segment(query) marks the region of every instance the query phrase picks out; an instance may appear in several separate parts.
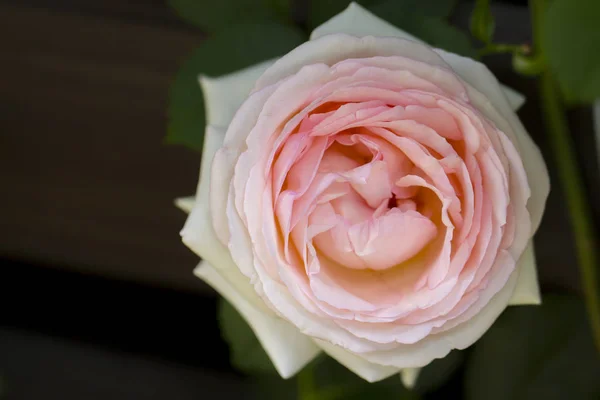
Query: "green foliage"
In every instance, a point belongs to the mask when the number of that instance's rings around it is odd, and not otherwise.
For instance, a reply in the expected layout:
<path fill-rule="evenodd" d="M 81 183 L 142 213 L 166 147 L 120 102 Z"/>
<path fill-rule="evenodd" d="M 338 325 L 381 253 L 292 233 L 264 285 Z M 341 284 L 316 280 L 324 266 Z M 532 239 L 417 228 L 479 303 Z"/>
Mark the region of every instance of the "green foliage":
<path fill-rule="evenodd" d="M 471 15 L 470 27 L 471 33 L 475 38 L 485 43 L 491 43 L 495 29 L 495 22 L 491 11 L 490 0 L 476 0 L 474 9 Z"/>
<path fill-rule="evenodd" d="M 277 373 L 271 361 L 253 332 L 250 327 L 233 306 L 224 299 L 221 299 L 219 304 L 218 317 L 222 335 L 229 345 L 231 362 L 234 367 L 245 373 L 273 374 Z"/>
<path fill-rule="evenodd" d="M 168 114 L 168 122 L 166 142 L 172 144 L 181 144 L 198 151 L 202 150 L 205 125 L 205 107 L 202 93 L 198 84 L 197 78 L 199 71 L 197 68 L 199 63 L 201 66 L 202 54 L 201 48 L 183 63 L 170 87 Z"/>
<path fill-rule="evenodd" d="M 385 10 L 393 14 L 394 18 L 398 18 L 398 15 L 403 14 L 403 15 L 421 17 L 430 17 L 440 19 L 446 19 L 450 17 L 453 10 L 456 5 L 457 0 L 375 0 L 369 9 L 376 9 Z"/>
<path fill-rule="evenodd" d="M 370 11 L 401 29 L 426 42 L 432 46 L 469 57 L 475 58 L 477 55 L 467 34 L 451 25 L 445 19 L 452 10 L 453 1 L 447 0 L 427 0 L 420 2 L 413 0 L 405 0 L 399 1 L 387 0 L 369 7 Z M 437 3 L 439 8 L 432 5 Z"/>
<path fill-rule="evenodd" d="M 469 37 L 465 32 L 442 20 L 431 18 L 424 18 L 421 25 L 417 27 L 411 33 L 435 47 L 468 57 L 476 59 L 478 56 L 476 51 L 473 46 Z"/>
<path fill-rule="evenodd" d="M 402 0 L 399 5 L 401 7 L 407 10 L 417 10 L 424 15 L 431 17 L 446 19 L 450 17 L 455 6 L 456 6 L 457 0 Z"/>
<path fill-rule="evenodd" d="M 271 10 L 273 10 L 276 16 L 283 22 L 291 22 L 291 15 L 292 11 L 291 8 L 291 4 L 293 0 L 263 0 Z"/>
<path fill-rule="evenodd" d="M 568 100 L 575 102 L 591 102 L 600 97 L 600 29 L 598 25 L 600 21 L 600 0 L 555 0 L 549 6 L 543 18 L 542 36 L 543 50 L 550 68 L 556 77 L 563 92 Z"/>
<path fill-rule="evenodd" d="M 252 21 L 269 20 L 280 18 L 285 19 L 289 18 L 290 0 L 225 0 L 221 1 L 217 0 L 169 0 L 169 4 L 181 18 L 194 25 L 208 32 L 213 32 L 223 29 L 230 29 L 234 24 Z"/>
<path fill-rule="evenodd" d="M 575 399 L 579 400 L 598 399 L 600 394 L 600 358 L 593 344 L 583 305 L 578 299 L 568 296 L 545 296 L 542 306 L 511 307 L 503 313 L 491 328 L 475 346 L 467 368 L 466 379 L 467 400 Z"/>
<path fill-rule="evenodd" d="M 211 76 L 217 76 L 229 73 L 254 64 L 286 53 L 306 40 L 302 32 L 293 27 L 271 22 L 237 24 L 229 29 L 218 33 L 204 40 L 199 48 L 194 51 L 188 59 L 184 61 L 173 82 L 170 89 L 169 108 L 169 120 L 167 142 L 186 145 L 196 150 L 201 150 L 203 142 L 203 134 L 205 127 L 205 112 L 203 96 L 198 81 L 198 74 L 205 74 Z"/>

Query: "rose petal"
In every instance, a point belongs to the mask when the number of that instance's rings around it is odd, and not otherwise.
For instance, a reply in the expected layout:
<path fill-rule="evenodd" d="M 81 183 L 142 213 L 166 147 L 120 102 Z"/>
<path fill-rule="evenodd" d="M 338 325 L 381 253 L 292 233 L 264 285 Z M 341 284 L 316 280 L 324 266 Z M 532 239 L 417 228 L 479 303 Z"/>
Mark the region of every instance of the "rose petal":
<path fill-rule="evenodd" d="M 213 150 L 214 160 L 210 160 L 210 152 L 207 156 L 206 142 L 203 152 L 203 163 L 207 160 L 213 161 L 204 170 L 212 169 L 207 173 L 213 183 L 209 186 L 208 177 L 201 178 L 208 186 L 202 191 L 211 192 L 206 194 L 209 198 L 205 202 L 211 204 L 212 212 L 205 217 L 212 217 L 213 228 L 222 244 L 226 244 L 229 238 L 229 234 L 225 211 L 229 189 L 229 184 L 222 184 L 226 182 L 230 182 L 234 174 L 235 162 L 245 145 L 246 128 L 255 124 L 263 106 L 273 92 L 275 88 L 267 88 L 259 92 L 250 95 L 240 108 L 239 117 L 234 119 L 229 126 L 219 145 L 223 146 L 217 150 Z M 205 136 L 205 143 L 209 134 L 208 127 Z"/>
<path fill-rule="evenodd" d="M 395 37 L 379 37 L 367 36 L 359 38 L 345 34 L 331 34 L 304 43 L 293 50 L 269 67 L 256 83 L 255 90 L 259 90 L 275 83 L 298 72 L 303 66 L 322 63 L 330 66 L 350 58 L 360 58 L 384 56 L 399 56 L 422 62 L 433 66 L 446 67 L 448 66 L 436 52 L 416 42 Z"/>
<path fill-rule="evenodd" d="M 345 363 L 350 356 L 367 365 L 366 379 L 371 379 L 371 363 L 401 368 L 422 366 L 455 348 L 465 348 L 479 338 L 508 303 L 519 276 L 526 277 L 525 269 L 514 265 L 530 238 L 529 212 L 525 207 L 529 185 L 537 184 L 520 164 L 521 150 L 509 100 L 495 80 L 495 91 L 505 103 L 500 107 L 480 88 L 479 75 L 467 78 L 460 64 L 457 71 L 463 81 L 449 69 L 458 59 L 409 40 L 386 37 L 357 37 L 344 34 L 326 34 L 295 49 L 268 68 L 255 84 L 255 91 L 230 123 L 223 147 L 213 162 L 210 212 L 216 229 L 209 233 L 227 243 L 230 254 L 224 255 L 219 241 L 214 249 L 203 248 L 195 231 L 184 234 L 187 244 L 221 263 L 225 276 L 241 293 L 254 292 L 254 298 L 294 325 L 296 329 L 341 351 Z M 383 215 L 389 185 L 397 201 L 396 213 L 419 213 L 442 229 L 438 210 L 430 206 L 429 190 L 413 192 L 392 186 L 400 177 L 388 172 L 395 153 L 404 153 L 409 170 L 399 175 L 415 174 L 450 200 L 440 216 L 457 227 L 456 235 L 444 238 L 449 242 L 443 249 L 438 240 L 407 261 L 400 272 L 353 270 L 326 260 L 314 246 L 312 237 L 340 227 L 339 220 L 346 220 L 352 226 Z M 382 239 L 373 229 L 345 229 L 335 235 L 337 244 L 366 258 Z M 367 34 L 382 22 L 355 4 L 343 16 L 331 19 L 355 35 Z M 463 192 L 468 180 L 456 175 L 461 158 L 466 163 L 461 173 L 482 173 L 486 207 L 481 214 L 462 208 L 481 203 L 482 197 Z M 342 170 L 338 162 L 332 162 L 327 173 L 320 170 L 319 162 L 327 159 L 328 150 L 340 147 L 340 153 L 359 164 Z M 188 223 L 205 230 L 201 222 L 207 214 L 206 201 L 198 195 Z M 353 212 L 357 207 L 350 201 L 355 193 L 365 207 L 362 213 Z M 475 244 L 485 266 L 468 256 Z M 323 149 L 309 153 L 316 140 L 322 141 Z M 392 153 L 377 144 L 394 141 Z M 431 258 L 444 259 L 437 267 L 429 267 Z M 401 227 L 409 223 L 401 220 L 386 227 Z M 451 112 L 440 101 L 444 98 L 456 112 Z M 392 123 L 399 114 L 403 124 Z M 507 194 L 510 201 L 496 201 Z M 400 261 L 409 254 L 401 250 Z M 378 253 L 390 255 L 390 249 Z"/>
<path fill-rule="evenodd" d="M 320 234 L 315 237 L 315 244 L 319 250 L 333 260 L 348 268 L 357 269 L 364 269 L 368 268 L 376 271 L 390 268 L 407 260 L 415 255 L 429 243 L 436 236 L 437 228 L 434 223 L 417 212 L 411 210 L 403 212 L 398 209 L 392 209 L 385 214 L 373 220 L 368 220 L 349 227 L 340 222 L 331 230 Z M 404 238 L 400 242 L 398 238 Z"/>
<path fill-rule="evenodd" d="M 415 385 L 421 370 L 421 368 L 404 368 L 406 369 L 401 370 L 400 374 L 402 382 L 407 388 L 412 389 Z"/>
<path fill-rule="evenodd" d="M 513 272 L 506 283 L 490 300 L 480 311 L 469 320 L 454 327 L 450 330 L 431 335 L 412 345 L 399 346 L 393 350 L 370 352 L 360 354 L 367 360 L 377 364 L 405 368 L 424 367 L 435 359 L 444 357 L 453 349 L 463 349 L 469 347 L 482 336 L 505 309 L 515 287 L 518 276 L 518 272 Z"/>
<path fill-rule="evenodd" d="M 210 176 L 212 159 L 218 148 L 222 145 L 224 137 L 224 133 L 222 129 L 216 127 L 208 126 L 205 134 L 202 160 L 200 170 L 200 177 L 195 198 L 195 203 L 180 233 L 182 237 L 182 241 L 193 251 L 201 257 L 206 259 L 217 268 L 228 267 L 231 259 L 227 250 L 217 237 L 211 221 L 211 213 L 209 203 Z"/>
<path fill-rule="evenodd" d="M 513 111 L 518 111 L 525 102 L 526 98 L 524 95 L 509 87 L 508 86 L 500 85 L 503 92 L 506 97 L 508 102 L 510 106 Z"/>
<path fill-rule="evenodd" d="M 209 284 L 231 303 L 249 325 L 281 376 L 285 379 L 294 375 L 316 357 L 320 352 L 319 347 L 308 337 L 300 333 L 297 328 L 278 317 L 261 312 L 252 306 L 244 296 L 240 295 L 219 272 L 208 263 L 203 262 L 194 270 L 194 274 Z"/>
<path fill-rule="evenodd" d="M 330 356 L 350 370 L 362 378 L 371 383 L 377 382 L 387 378 L 390 376 L 399 372 L 398 368 L 382 366 L 368 362 L 361 358 L 349 353 L 344 349 L 319 339 L 315 339 L 315 343 Z"/>
<path fill-rule="evenodd" d="M 187 197 L 183 197 L 175 199 L 175 202 L 174 202 L 176 206 L 187 214 L 191 213 L 192 210 L 196 202 L 195 198 L 194 196 L 191 196 Z"/>
<path fill-rule="evenodd" d="M 207 124 L 226 129 L 236 112 L 249 95 L 256 81 L 269 66 L 273 64 L 275 60 L 268 60 L 226 75 L 217 77 L 210 77 L 203 75 L 199 76 L 199 82 L 202 89 L 205 100 L 206 118 Z"/>
<path fill-rule="evenodd" d="M 526 248 L 518 263 L 519 276 L 518 278 L 516 287 L 510 300 L 509 305 L 538 305 L 542 303 L 537 275 L 536 267 L 534 245 L 531 241 Z"/>

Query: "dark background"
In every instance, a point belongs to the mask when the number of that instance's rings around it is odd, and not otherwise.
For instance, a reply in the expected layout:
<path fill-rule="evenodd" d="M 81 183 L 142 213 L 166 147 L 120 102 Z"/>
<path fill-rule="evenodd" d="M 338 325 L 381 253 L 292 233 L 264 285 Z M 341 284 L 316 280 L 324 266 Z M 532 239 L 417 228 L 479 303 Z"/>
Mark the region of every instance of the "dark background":
<path fill-rule="evenodd" d="M 194 194 L 200 156 L 182 147 L 164 145 L 168 86 L 182 59 L 202 41 L 203 33 L 180 21 L 162 0 L 127 2 L 116 0 L 0 0 L 0 266 L 2 273 L 0 280 L 0 399 L 193 399 L 244 395 L 247 385 L 229 365 L 227 347 L 220 337 L 216 315 L 216 293 L 191 274 L 198 260 L 180 241 L 179 233 L 186 216 L 173 206 L 173 198 Z M 519 114 L 543 152 L 550 169 L 553 187 L 546 213 L 535 242 L 542 287 L 579 291 L 579 281 L 563 201 L 542 126 L 535 80 L 518 77 L 510 71 L 510 60 L 502 55 L 484 59 L 501 81 L 526 94 L 529 100 Z M 599 205 L 598 176 L 590 110 L 577 109 L 570 114 L 591 200 Z M 497 36 L 501 41 L 520 43 L 530 40 L 529 17 L 522 1 L 496 2 Z M 467 0 L 456 10 L 455 22 L 466 27 L 471 5 Z"/>

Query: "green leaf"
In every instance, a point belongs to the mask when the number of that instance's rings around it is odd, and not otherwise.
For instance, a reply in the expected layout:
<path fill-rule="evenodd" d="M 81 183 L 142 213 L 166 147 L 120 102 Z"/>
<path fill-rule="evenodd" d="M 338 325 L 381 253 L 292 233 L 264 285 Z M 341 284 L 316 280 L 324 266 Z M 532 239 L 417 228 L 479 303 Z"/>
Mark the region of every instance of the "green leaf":
<path fill-rule="evenodd" d="M 461 365 L 464 359 L 464 353 L 457 350 L 453 350 L 444 358 L 435 360 L 423 368 L 420 372 L 417 379 L 414 390 L 419 393 L 426 393 L 438 389 L 449 380 Z"/>
<path fill-rule="evenodd" d="M 589 103 L 600 97 L 600 0 L 556 0 L 550 4 L 543 18 L 542 37 L 543 50 L 550 68 L 555 75 L 563 92 L 570 101 L 580 103 Z"/>
<path fill-rule="evenodd" d="M 444 50 L 473 58 L 477 58 L 477 53 L 472 45 L 468 35 L 450 24 L 441 18 L 425 14 L 426 9 L 412 8 L 409 7 L 405 9 L 400 6 L 394 1 L 386 1 L 370 7 L 371 12 L 401 29 L 426 42 L 432 46 L 444 49 Z"/>
<path fill-rule="evenodd" d="M 491 11 L 490 0 L 476 0 L 474 9 L 471 15 L 470 27 L 472 36 L 485 43 L 491 43 L 495 27 L 495 22 Z"/>
<path fill-rule="evenodd" d="M 203 95 L 198 82 L 198 75 L 202 73 L 211 76 L 223 75 L 271 58 L 282 55 L 299 45 L 306 40 L 304 34 L 295 28 L 271 22 L 272 23 L 259 23 L 239 24 L 226 31 L 220 32 L 206 39 L 181 66 L 170 88 L 168 114 L 169 118 L 168 131 L 166 142 L 174 144 L 182 144 L 199 151 L 202 149 L 203 137 L 205 126 L 205 112 Z"/>
<path fill-rule="evenodd" d="M 504 312 L 490 329 L 475 346 L 467 367 L 466 378 L 466 392 L 468 400 L 477 400 L 574 399 L 581 400 L 600 398 L 600 357 L 593 344 L 583 305 L 579 299 L 564 295 L 546 295 L 541 306 L 511 307 Z"/>
<path fill-rule="evenodd" d="M 198 60 L 202 57 L 193 55 L 189 59 L 184 62 L 170 87 L 168 113 L 168 120 L 167 135 L 165 139 L 166 143 L 173 144 L 180 144 L 197 151 L 201 151 L 203 146 L 203 141 L 205 126 L 205 109 L 203 96 L 197 81 L 198 69 Z"/>
<path fill-rule="evenodd" d="M 435 47 L 470 58 L 476 59 L 478 55 L 469 37 L 466 33 L 442 20 L 431 18 L 425 18 L 419 27 L 415 28 L 413 34 Z"/>
<path fill-rule="evenodd" d="M 414 13 L 425 16 L 444 19 L 450 17 L 454 8 L 456 7 L 457 0 L 383 0 L 378 0 L 377 3 L 382 5 L 386 4 L 392 6 L 400 12 L 413 14 Z"/>
<path fill-rule="evenodd" d="M 230 358 L 232 365 L 241 371 L 247 373 L 272 374 L 277 374 L 274 366 L 250 327 L 233 306 L 222 297 L 219 304 L 218 315 L 221 332 L 223 337 L 229 345 L 230 354 Z"/>
<path fill-rule="evenodd" d="M 282 22 L 288 23 L 290 24 L 294 24 L 294 19 L 293 21 L 291 2 L 294 0 L 263 0 L 267 2 L 268 6 Z"/>
<path fill-rule="evenodd" d="M 208 32 L 214 32 L 224 28 L 228 29 L 237 23 L 254 21 L 267 20 L 277 18 L 288 19 L 290 11 L 290 0 L 179 0 L 169 0 L 169 4 L 181 18 L 194 25 Z"/>

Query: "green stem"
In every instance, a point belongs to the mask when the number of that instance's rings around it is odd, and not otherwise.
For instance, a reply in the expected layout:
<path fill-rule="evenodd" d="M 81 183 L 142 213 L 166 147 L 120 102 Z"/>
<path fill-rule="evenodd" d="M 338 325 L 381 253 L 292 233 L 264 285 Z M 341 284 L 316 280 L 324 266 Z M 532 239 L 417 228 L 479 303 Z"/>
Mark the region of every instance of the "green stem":
<path fill-rule="evenodd" d="M 513 57 L 512 62 L 513 68 L 516 72 L 521 74 L 525 76 L 537 76 L 541 74 L 546 68 L 543 58 L 539 54 L 536 56 L 528 56 L 523 54 L 517 53 L 513 53 Z"/>
<path fill-rule="evenodd" d="M 298 385 L 297 392 L 298 390 L 298 400 L 317 400 L 316 392 L 316 388 L 313 370 L 313 366 L 309 363 L 303 370 L 298 373 L 297 381 Z"/>
<path fill-rule="evenodd" d="M 548 71 L 541 75 L 540 90 L 547 130 L 555 156 L 560 180 L 564 190 L 574 236 L 588 315 L 597 348 L 600 352 L 600 302 L 598 290 L 596 270 L 598 262 L 595 233 L 591 222 L 589 205 L 586 201 L 582 180 L 579 173 L 568 124 L 565 115 L 565 111 L 561 103 L 557 86 L 552 76 Z"/>
<path fill-rule="evenodd" d="M 589 322 L 597 349 L 600 353 L 600 297 L 598 291 L 597 269 L 599 260 L 597 252 L 595 231 L 591 221 L 591 211 L 585 195 L 584 186 L 578 166 L 565 111 L 557 85 L 552 73 L 546 67 L 540 77 L 540 92 L 546 128 L 553 150 L 560 181 L 564 192 L 573 233 Z M 543 16 L 548 3 L 547 0 L 530 0 L 534 42 L 536 57 L 540 60 L 544 60 L 542 41 Z"/>
<path fill-rule="evenodd" d="M 336 400 L 343 399 L 348 392 L 353 388 L 346 385 L 323 387 L 325 388 L 319 388 L 315 382 L 314 369 L 315 368 L 313 364 L 308 364 L 298 375 L 297 379 L 298 385 L 297 389 L 298 395 L 298 400 Z"/>
<path fill-rule="evenodd" d="M 544 72 L 547 68 L 541 46 L 542 38 L 542 31 L 544 11 L 547 5 L 547 0 L 529 0 L 531 18 L 532 30 L 533 48 L 531 54 L 514 54 L 513 59 L 513 67 L 517 73 L 527 76 L 537 76 Z"/>
<path fill-rule="evenodd" d="M 520 45 L 500 43 L 488 43 L 486 46 L 478 50 L 480 56 L 483 56 L 493 54 L 500 54 L 509 53 L 518 54 L 525 53 L 529 50 L 527 45 Z"/>
<path fill-rule="evenodd" d="M 534 49 L 537 54 L 540 55 L 542 54 L 541 44 L 542 40 L 542 35 L 543 17 L 547 4 L 547 0 L 530 0 L 529 2 L 530 8 Z"/>

